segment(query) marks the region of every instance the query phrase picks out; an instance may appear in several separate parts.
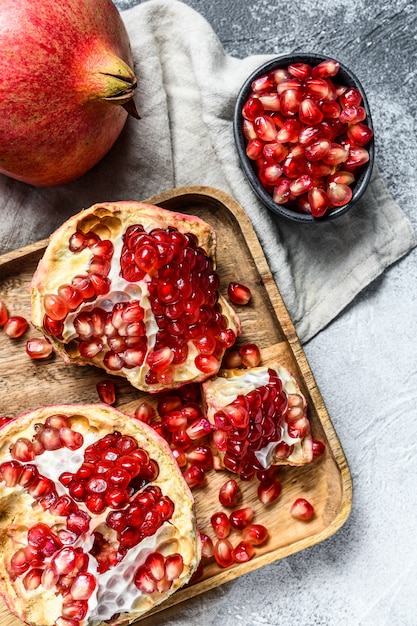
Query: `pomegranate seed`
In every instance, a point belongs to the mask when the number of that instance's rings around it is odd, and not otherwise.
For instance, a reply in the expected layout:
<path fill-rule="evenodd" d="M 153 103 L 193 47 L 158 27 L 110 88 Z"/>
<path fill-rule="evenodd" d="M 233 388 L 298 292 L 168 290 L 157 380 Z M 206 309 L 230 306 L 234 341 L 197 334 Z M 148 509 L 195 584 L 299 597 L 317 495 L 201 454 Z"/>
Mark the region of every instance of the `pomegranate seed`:
<path fill-rule="evenodd" d="M 203 468 L 196 465 L 192 465 L 185 470 L 183 474 L 185 480 L 190 488 L 203 485 L 205 481 L 205 473 Z"/>
<path fill-rule="evenodd" d="M 239 509 L 232 512 L 229 517 L 230 523 L 232 527 L 239 530 L 243 530 L 246 526 L 252 522 L 254 515 L 254 509 L 249 506 Z"/>
<path fill-rule="evenodd" d="M 233 549 L 233 553 L 232 553 L 234 561 L 240 563 L 249 561 L 254 555 L 255 550 L 252 544 L 248 541 L 242 541 L 237 544 L 237 546 Z"/>
<path fill-rule="evenodd" d="M 193 464 L 201 466 L 205 470 L 210 469 L 213 464 L 213 455 L 210 447 L 200 445 L 187 452 L 187 460 L 192 466 Z"/>
<path fill-rule="evenodd" d="M 75 600 L 88 600 L 91 595 L 96 587 L 96 579 L 94 575 L 88 572 L 84 572 L 77 575 L 72 584 L 70 590 L 71 597 Z"/>
<path fill-rule="evenodd" d="M 307 125 L 315 125 L 321 122 L 323 118 L 323 114 L 320 108 L 315 100 L 311 98 L 306 98 L 302 100 L 299 106 L 299 117 L 302 122 Z"/>
<path fill-rule="evenodd" d="M 202 546 L 202 556 L 206 558 L 210 558 L 213 556 L 214 552 L 214 545 L 212 540 L 208 535 L 204 533 L 200 533 L 200 537 Z"/>
<path fill-rule="evenodd" d="M 67 530 L 76 534 L 80 535 L 88 531 L 91 518 L 85 511 L 78 510 L 70 513 L 67 518 L 66 524 Z"/>
<path fill-rule="evenodd" d="M 217 541 L 214 546 L 214 557 L 216 561 L 221 567 L 225 568 L 229 567 L 233 564 L 234 560 L 233 553 L 233 547 L 231 543 L 226 537 Z"/>
<path fill-rule="evenodd" d="M 14 575 L 19 576 L 25 572 L 29 569 L 29 564 L 27 561 L 25 549 L 21 548 L 15 552 L 12 556 L 10 560 L 10 570 Z"/>
<path fill-rule="evenodd" d="M 317 440 L 313 440 L 312 444 L 313 452 L 313 459 L 315 459 L 319 457 L 324 453 L 325 449 L 325 444 L 321 441 Z"/>
<path fill-rule="evenodd" d="M 8 337 L 13 338 L 18 338 L 23 335 L 26 331 L 28 327 L 28 322 L 24 317 L 20 316 L 9 316 L 3 327 L 5 333 Z"/>
<path fill-rule="evenodd" d="M 276 143 L 271 143 L 263 144 L 263 155 L 265 159 L 269 163 L 279 163 L 283 161 L 287 157 L 288 153 L 288 149 L 283 143 L 279 143 L 275 142 Z"/>
<path fill-rule="evenodd" d="M 287 117 L 291 117 L 296 115 L 299 111 L 299 109 L 302 99 L 302 94 L 300 88 L 294 89 L 287 89 L 281 90 L 282 92 L 280 96 L 280 110 L 283 115 Z M 280 89 L 285 83 L 281 83 L 278 87 L 278 94 Z"/>
<path fill-rule="evenodd" d="M 257 138 L 257 135 L 255 131 L 253 122 L 245 119 L 243 119 L 242 126 L 242 130 L 245 137 L 248 141 L 252 140 Z"/>
<path fill-rule="evenodd" d="M 41 582 L 42 572 L 44 570 L 37 568 L 32 568 L 25 576 L 22 581 L 24 588 L 29 591 L 36 589 L 40 586 Z"/>
<path fill-rule="evenodd" d="M 269 75 L 265 75 L 255 79 L 251 84 L 251 88 L 253 92 L 257 93 L 265 91 L 270 91 L 274 86 L 272 77 L 268 76 Z"/>
<path fill-rule="evenodd" d="M 238 497 L 239 491 L 239 487 L 237 482 L 233 479 L 228 479 L 221 487 L 219 491 L 219 500 L 221 504 L 225 507 L 231 507 L 235 506 Z"/>
<path fill-rule="evenodd" d="M 331 182 L 327 189 L 327 194 L 333 206 L 343 206 L 349 203 L 352 197 L 352 189 L 348 185 L 341 183 Z"/>
<path fill-rule="evenodd" d="M 99 381 L 96 385 L 97 392 L 101 402 L 105 403 L 109 405 L 113 405 L 116 400 L 116 394 L 115 385 L 113 381 L 109 380 L 102 380 L 104 381 Z"/>
<path fill-rule="evenodd" d="M 273 200 L 278 204 L 285 204 L 289 200 L 290 196 L 290 187 L 291 181 L 287 178 L 282 178 L 274 188 L 273 195 Z"/>
<path fill-rule="evenodd" d="M 171 450 L 174 457 L 177 463 L 180 468 L 184 468 L 187 464 L 187 456 L 185 452 L 185 451 L 178 447 L 173 447 Z"/>
<path fill-rule="evenodd" d="M 260 545 L 265 542 L 268 538 L 268 532 L 265 526 L 258 524 L 250 524 L 242 530 L 242 539 L 249 542 L 253 545 Z"/>
<path fill-rule="evenodd" d="M 329 184 L 333 182 L 336 183 L 341 183 L 346 185 L 350 185 L 354 182 L 355 178 L 353 174 L 350 172 L 339 170 L 333 174 L 328 177 L 328 180 Z"/>
<path fill-rule="evenodd" d="M 246 343 L 248 344 L 243 344 L 239 350 L 240 355 L 242 360 L 242 364 L 246 367 L 256 367 L 260 364 L 261 360 L 261 354 L 259 349 L 257 345 L 252 343 Z"/>
<path fill-rule="evenodd" d="M 144 565 L 148 570 L 149 573 L 155 581 L 161 580 L 165 575 L 165 560 L 163 555 L 158 552 L 154 552 L 149 554 L 145 561 Z"/>
<path fill-rule="evenodd" d="M 367 144 L 372 138 L 373 134 L 372 130 L 366 125 L 362 123 L 357 123 L 355 124 L 350 124 L 348 127 L 347 134 L 352 143 L 356 146 L 363 146 Z"/>
<path fill-rule="evenodd" d="M 39 439 L 43 446 L 45 450 L 54 450 L 62 448 L 62 442 L 60 437 L 59 432 L 56 428 L 46 427 L 42 429 L 40 434 Z"/>
<path fill-rule="evenodd" d="M 246 286 L 240 283 L 236 282 L 230 282 L 228 286 L 227 294 L 231 302 L 238 305 L 244 305 L 248 304 L 251 298 L 251 290 Z"/>
<path fill-rule="evenodd" d="M 264 108 L 262 103 L 260 99 L 256 97 L 249 97 L 248 99 L 242 108 L 242 116 L 247 120 L 253 121 L 264 113 Z"/>
<path fill-rule="evenodd" d="M 312 69 L 308 64 L 300 62 L 296 63 L 293 63 L 288 66 L 287 70 L 290 75 L 301 80 L 305 80 L 311 75 Z"/>
<path fill-rule="evenodd" d="M 316 78 L 326 78 L 336 76 L 340 68 L 340 64 L 333 60 L 326 60 L 321 62 L 312 69 L 312 76 Z"/>
<path fill-rule="evenodd" d="M 349 151 L 349 155 L 345 163 L 345 168 L 348 170 L 355 169 L 363 165 L 369 161 L 369 152 L 365 148 L 361 147 L 351 147 Z"/>
<path fill-rule="evenodd" d="M 83 297 L 80 291 L 73 286 L 69 285 L 61 285 L 58 289 L 58 296 L 65 304 L 69 312 L 75 311 L 78 307 L 83 301 Z"/>
<path fill-rule="evenodd" d="M 305 498 L 299 498 L 294 501 L 290 511 L 292 516 L 297 519 L 302 520 L 309 520 L 314 513 L 314 508 Z"/>
<path fill-rule="evenodd" d="M 154 417 L 154 412 L 152 406 L 146 402 L 142 402 L 135 410 L 134 417 L 139 420 L 147 424 L 151 423 Z"/>
<path fill-rule="evenodd" d="M 74 601 L 70 600 L 66 600 L 63 604 L 62 611 L 62 617 L 66 619 L 71 619 L 75 620 L 80 621 L 84 619 L 87 613 L 88 609 L 88 602 L 81 600 Z"/>
<path fill-rule="evenodd" d="M 187 427 L 188 423 L 186 416 L 182 415 L 181 411 L 174 411 L 165 414 L 162 419 L 162 423 L 165 430 L 169 432 L 174 432 L 179 430 L 183 430 Z"/>
<path fill-rule="evenodd" d="M 217 373 L 220 368 L 220 363 L 218 359 L 213 355 L 203 355 L 199 354 L 195 359 L 195 364 L 197 368 L 202 372 L 209 375 L 213 375 Z"/>
<path fill-rule="evenodd" d="M 41 583 L 44 590 L 49 590 L 53 589 L 56 585 L 59 579 L 59 575 L 52 566 L 47 566 L 43 571 L 41 579 Z"/>
<path fill-rule="evenodd" d="M 315 187 L 308 192 L 308 200 L 311 208 L 311 212 L 314 217 L 320 217 L 324 215 L 330 206 L 330 201 L 325 191 L 320 188 Z"/>
<path fill-rule="evenodd" d="M 148 594 L 152 594 L 156 589 L 156 581 L 148 570 L 144 564 L 136 570 L 133 581 L 136 587 L 143 592 Z"/>
<path fill-rule="evenodd" d="M 17 461 L 14 460 L 10 461 L 6 461 L 0 465 L 0 477 L 4 482 L 7 487 L 12 487 L 17 485 L 21 476 L 23 468 L 21 464 Z"/>
<path fill-rule="evenodd" d="M 277 131 L 273 118 L 269 117 L 271 116 L 264 115 L 256 117 L 253 123 L 254 129 L 257 137 L 262 140 L 266 142 L 272 142 L 276 139 Z"/>
<path fill-rule="evenodd" d="M 51 354 L 53 349 L 51 344 L 48 339 L 44 338 L 36 338 L 27 340 L 26 345 L 26 351 L 28 355 L 33 359 L 44 359 L 48 358 Z"/>
<path fill-rule="evenodd" d="M 340 114 L 339 119 L 340 122 L 350 124 L 354 124 L 362 122 L 366 119 L 366 111 L 362 106 L 346 105 Z"/>
<path fill-rule="evenodd" d="M 278 499 L 281 493 L 282 489 L 280 481 L 277 479 L 270 479 L 266 481 L 261 481 L 258 487 L 258 498 L 264 505 L 268 505 Z"/>
<path fill-rule="evenodd" d="M 292 195 L 296 197 L 306 193 L 313 187 L 313 180 L 309 175 L 305 174 L 297 178 L 291 182 L 290 187 L 290 191 Z"/>
<path fill-rule="evenodd" d="M 230 521 L 226 513 L 222 512 L 215 512 L 211 517 L 211 524 L 216 535 L 220 539 L 225 538 L 229 536 L 231 527 Z"/>
<path fill-rule="evenodd" d="M 270 93 L 266 93 L 259 95 L 259 101 L 263 104 L 264 110 L 269 112 L 274 111 L 280 111 L 280 99 L 277 93 L 272 92 Z M 263 111 L 257 114 L 262 115 Z"/>
<path fill-rule="evenodd" d="M 263 153 L 263 148 L 264 144 L 262 140 L 257 138 L 249 141 L 246 148 L 246 154 L 251 160 L 255 160 L 261 157 Z"/>
<path fill-rule="evenodd" d="M 301 128 L 299 121 L 295 119 L 287 119 L 277 134 L 276 139 L 277 143 L 293 143 L 297 142 L 298 138 Z"/>
<path fill-rule="evenodd" d="M 195 440 L 201 438 L 210 433 L 213 429 L 212 425 L 206 418 L 202 417 L 195 420 L 190 424 L 186 430 L 187 435 L 191 440 Z"/>
<path fill-rule="evenodd" d="M 344 107 L 348 105 L 357 107 L 361 105 L 362 100 L 362 96 L 360 92 L 354 87 L 350 87 L 343 92 L 339 97 L 340 104 Z"/>
<path fill-rule="evenodd" d="M 289 77 L 290 76 L 288 70 L 284 68 L 277 68 L 279 69 L 273 70 L 269 73 L 269 78 L 275 83 L 278 85 L 282 82 L 286 81 Z"/>
<path fill-rule="evenodd" d="M 7 321 L 8 317 L 9 317 L 7 308 L 5 304 L 1 299 L 0 301 L 0 327 L 3 327 L 4 325 Z"/>
<path fill-rule="evenodd" d="M 61 441 L 64 446 L 71 450 L 75 450 L 80 448 L 84 442 L 84 438 L 82 434 L 78 432 L 73 430 L 66 426 L 59 429 L 58 433 Z"/>
<path fill-rule="evenodd" d="M 221 367 L 225 369 L 229 369 L 238 368 L 242 366 L 242 360 L 238 350 L 234 349 L 233 350 L 229 349 L 225 353 L 222 360 Z"/>
<path fill-rule="evenodd" d="M 167 580 L 173 581 L 179 578 L 184 568 L 183 558 L 181 554 L 175 553 L 167 556 L 165 560 L 165 576 Z"/>
<path fill-rule="evenodd" d="M 68 307 L 64 299 L 57 295 L 51 294 L 45 294 L 43 303 L 45 311 L 48 316 L 53 320 L 59 321 L 65 319 L 68 313 Z"/>
<path fill-rule="evenodd" d="M 326 155 L 329 150 L 331 145 L 329 141 L 323 138 L 309 144 L 305 149 L 305 155 L 308 160 L 313 162 L 322 160 L 322 158 Z"/>
<path fill-rule="evenodd" d="M 35 452 L 32 443 L 28 439 L 24 438 L 20 438 L 15 441 L 10 451 L 13 458 L 19 461 L 26 462 L 32 461 L 35 457 Z"/>

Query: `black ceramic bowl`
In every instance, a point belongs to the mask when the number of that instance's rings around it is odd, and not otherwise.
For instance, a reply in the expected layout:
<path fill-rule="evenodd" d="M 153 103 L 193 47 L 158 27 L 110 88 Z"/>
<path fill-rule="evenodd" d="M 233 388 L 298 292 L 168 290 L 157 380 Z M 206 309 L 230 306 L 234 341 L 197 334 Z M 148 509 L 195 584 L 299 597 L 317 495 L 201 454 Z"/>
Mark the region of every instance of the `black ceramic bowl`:
<path fill-rule="evenodd" d="M 320 223 L 336 218 L 347 212 L 362 196 L 366 189 L 371 177 L 374 159 L 374 138 L 365 147 L 369 153 L 369 161 L 355 172 L 355 182 L 351 185 L 352 197 L 348 204 L 330 209 L 323 217 L 316 218 L 309 214 L 299 212 L 292 203 L 278 204 L 273 200 L 272 195 L 265 190 L 259 180 L 252 160 L 247 157 L 246 152 L 247 141 L 243 134 L 242 127 L 242 109 L 252 90 L 251 85 L 255 79 L 276 69 L 284 68 L 293 63 L 306 63 L 312 66 L 318 65 L 322 61 L 331 58 L 320 54 L 298 53 L 292 55 L 280 56 L 262 65 L 249 76 L 243 85 L 238 95 L 235 107 L 234 118 L 234 133 L 237 150 L 243 170 L 254 191 L 265 206 L 273 212 L 290 220 L 303 223 Z M 340 65 L 339 73 L 331 79 L 337 84 L 354 87 L 361 93 L 363 100 L 361 104 L 366 112 L 366 118 L 363 122 L 373 131 L 371 115 L 366 95 L 362 86 L 357 78 L 348 68 L 338 61 Z"/>

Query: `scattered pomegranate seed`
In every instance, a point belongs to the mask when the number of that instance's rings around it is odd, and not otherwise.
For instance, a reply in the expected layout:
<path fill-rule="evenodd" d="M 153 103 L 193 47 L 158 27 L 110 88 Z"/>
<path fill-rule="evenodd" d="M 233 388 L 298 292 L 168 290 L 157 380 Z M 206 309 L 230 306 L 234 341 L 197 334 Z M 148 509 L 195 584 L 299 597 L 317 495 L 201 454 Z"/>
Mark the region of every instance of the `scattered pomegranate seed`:
<path fill-rule="evenodd" d="M 32 339 L 28 339 L 26 343 L 26 351 L 28 355 L 34 360 L 41 359 L 45 359 L 49 357 L 52 353 L 53 349 L 51 344 L 49 340 L 45 338 L 36 338 Z"/>
<path fill-rule="evenodd" d="M 221 567 L 226 568 L 231 566 L 234 562 L 233 549 L 232 543 L 226 537 L 217 541 L 214 546 L 214 557 L 216 561 Z"/>
<path fill-rule="evenodd" d="M 324 453 L 325 449 L 325 444 L 321 441 L 317 440 L 313 440 L 312 444 L 313 452 L 313 459 L 315 459 L 319 457 Z"/>
<path fill-rule="evenodd" d="M 215 512 L 211 517 L 211 524 L 216 535 L 220 539 L 228 537 L 230 533 L 231 526 L 229 518 L 226 513 L 222 512 Z"/>
<path fill-rule="evenodd" d="M 240 541 L 233 550 L 232 554 L 234 561 L 240 563 L 249 561 L 253 557 L 255 553 L 255 549 L 252 543 L 248 541 Z"/>
<path fill-rule="evenodd" d="M 246 286 L 240 283 L 236 282 L 230 282 L 228 286 L 228 291 L 227 291 L 229 299 L 235 304 L 240 305 L 246 305 L 250 300 L 252 295 L 250 289 Z"/>
<path fill-rule="evenodd" d="M 291 515 L 295 518 L 301 520 L 309 520 L 314 513 L 314 508 L 306 499 L 302 498 L 297 498 L 294 502 L 291 508 Z"/>
<path fill-rule="evenodd" d="M 210 558 L 213 556 L 214 552 L 214 545 L 212 540 L 208 535 L 204 533 L 200 533 L 200 537 L 202 544 L 202 556 L 206 558 Z"/>
<path fill-rule="evenodd" d="M 111 380 L 101 380 L 96 385 L 97 392 L 101 402 L 111 405 L 115 404 L 116 398 L 116 391 L 114 382 Z"/>
<path fill-rule="evenodd" d="M 154 412 L 152 407 L 148 402 L 143 402 L 135 409 L 134 416 L 135 418 L 147 424 L 149 424 L 153 421 L 154 417 Z"/>
<path fill-rule="evenodd" d="M 268 479 L 270 480 L 261 481 L 258 487 L 258 491 L 257 492 L 259 500 L 265 505 L 269 505 L 270 504 L 278 499 L 281 493 L 282 489 L 280 481 L 277 479 Z"/>
<path fill-rule="evenodd" d="M 228 479 L 221 487 L 219 491 L 219 500 L 221 504 L 225 507 L 234 507 L 238 498 L 239 492 L 239 487 L 237 481 L 233 479 Z"/>
<path fill-rule="evenodd" d="M 268 538 L 268 532 L 266 527 L 260 524 L 250 524 L 242 530 L 242 539 L 249 542 L 253 545 L 260 545 L 264 543 Z"/>
<path fill-rule="evenodd" d="M 3 327 L 6 322 L 8 318 L 8 312 L 7 308 L 5 304 L 1 299 L 0 302 L 0 327 Z"/>
<path fill-rule="evenodd" d="M 319 218 L 335 207 L 344 206 L 349 203 L 353 192 L 344 188 L 329 189 L 330 182 L 339 182 L 350 187 L 356 180 L 356 171 L 370 159 L 368 154 L 356 152 L 371 142 L 373 134 L 366 122 L 366 110 L 361 106 L 362 96 L 356 88 L 346 87 L 332 81 L 341 69 L 338 62 L 328 59 L 313 67 L 304 63 L 296 63 L 261 76 L 253 82 L 257 91 L 252 91 L 242 109 L 243 131 L 247 141 L 247 155 L 253 162 L 261 184 L 277 204 L 284 205 L 291 202 L 295 210 Z M 352 179 L 338 181 L 328 178 L 342 168 L 354 174 Z M 345 144 L 346 140 L 350 142 L 351 149 Z"/>
<path fill-rule="evenodd" d="M 261 354 L 259 349 L 257 345 L 253 343 L 248 343 L 242 345 L 239 350 L 239 353 L 241 357 L 243 365 L 250 368 L 256 367 L 260 364 L 261 360 Z"/>
<path fill-rule="evenodd" d="M 9 316 L 3 327 L 5 334 L 11 338 L 18 338 L 23 335 L 26 331 L 28 327 L 28 322 L 24 317 L 20 316 Z"/>
<path fill-rule="evenodd" d="M 246 526 L 252 522 L 254 515 L 254 509 L 249 506 L 243 508 L 235 510 L 231 513 L 229 517 L 230 523 L 232 527 L 239 530 L 243 530 Z"/>

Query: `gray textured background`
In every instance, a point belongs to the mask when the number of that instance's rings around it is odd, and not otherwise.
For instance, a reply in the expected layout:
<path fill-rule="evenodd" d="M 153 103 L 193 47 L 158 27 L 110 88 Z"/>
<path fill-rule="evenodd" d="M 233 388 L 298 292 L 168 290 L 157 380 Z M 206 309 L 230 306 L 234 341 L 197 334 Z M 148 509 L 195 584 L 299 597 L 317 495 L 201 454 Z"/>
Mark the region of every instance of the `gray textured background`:
<path fill-rule="evenodd" d="M 305 350 L 347 457 L 353 478 L 354 495 L 352 513 L 343 528 L 325 542 L 224 586 L 219 594 L 210 592 L 197 604 L 195 616 L 179 606 L 175 615 L 160 616 L 158 624 L 194 624 L 305 626 L 416 626 L 417 606 L 415 587 L 417 575 L 415 456 L 417 436 L 416 420 L 417 380 L 417 253 L 415 249 L 370 286 L 328 327 L 306 345 Z M 187 4 L 205 16 L 230 54 L 241 58 L 250 54 L 316 51 L 338 58 L 356 73 L 365 87 L 372 111 L 376 137 L 376 162 L 389 189 L 416 228 L 417 163 L 416 110 L 417 42 L 417 9 L 415 1 L 395 0 L 381 4 L 376 0 L 273 1 L 269 0 L 185 0 Z M 115 0 L 121 11 L 138 3 L 133 0 Z"/>

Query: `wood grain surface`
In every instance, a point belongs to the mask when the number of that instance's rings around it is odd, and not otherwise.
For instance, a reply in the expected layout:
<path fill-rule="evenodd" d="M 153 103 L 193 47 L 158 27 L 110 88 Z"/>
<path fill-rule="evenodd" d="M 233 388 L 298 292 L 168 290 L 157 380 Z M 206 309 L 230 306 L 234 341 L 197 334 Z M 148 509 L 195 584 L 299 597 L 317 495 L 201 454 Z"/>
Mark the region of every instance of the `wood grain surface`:
<path fill-rule="evenodd" d="M 284 467 L 278 472 L 283 491 L 278 501 L 267 507 L 260 504 L 256 496 L 257 481 L 241 483 L 242 503 L 253 506 L 255 513 L 254 521 L 268 526 L 270 536 L 265 544 L 256 548 L 255 556 L 249 561 L 223 570 L 212 560 L 206 563 L 203 575 L 198 581 L 178 592 L 157 610 L 175 604 L 326 539 L 341 527 L 349 515 L 352 499 L 352 489 L 350 475 L 344 454 L 309 365 L 251 224 L 242 208 L 227 194 L 209 187 L 186 187 L 168 191 L 145 200 L 167 209 L 197 215 L 211 224 L 218 234 L 217 267 L 224 295 L 230 280 L 244 283 L 251 289 L 253 296 L 249 306 L 237 308 L 243 331 L 237 343 L 256 342 L 260 348 L 264 365 L 277 360 L 293 373 L 307 399 L 314 438 L 326 442 L 326 453 L 321 457 L 303 468 Z M 56 356 L 44 362 L 32 361 L 25 353 L 25 342 L 30 337 L 38 335 L 31 327 L 21 339 L 12 340 L 0 332 L 0 383 L 2 391 L 0 399 L 0 415 L 15 416 L 33 408 L 54 403 L 85 403 L 98 401 L 95 384 L 108 375 L 93 367 L 66 365 Z M 0 298 L 5 301 L 10 313 L 30 317 L 29 282 L 47 243 L 46 239 L 0 257 Z M 231 476 L 227 471 L 211 472 L 207 475 L 207 485 L 194 489 L 199 529 L 213 536 L 209 520 L 213 512 L 222 508 L 218 501 L 218 488 Z M 117 391 L 116 407 L 131 415 L 145 396 L 122 379 L 113 376 Z M 314 505 L 315 514 L 309 522 L 295 521 L 289 513 L 292 502 L 303 495 Z M 22 622 L 10 615 L 5 605 L 0 604 L 0 626 L 16 626 Z M 230 538 L 234 546 L 239 540 L 239 531 L 233 531 Z M 155 399 L 147 395 L 146 400 L 156 403 Z"/>

